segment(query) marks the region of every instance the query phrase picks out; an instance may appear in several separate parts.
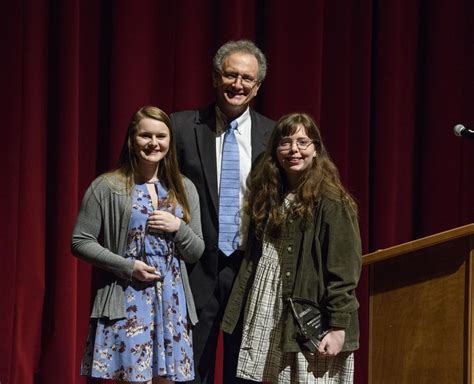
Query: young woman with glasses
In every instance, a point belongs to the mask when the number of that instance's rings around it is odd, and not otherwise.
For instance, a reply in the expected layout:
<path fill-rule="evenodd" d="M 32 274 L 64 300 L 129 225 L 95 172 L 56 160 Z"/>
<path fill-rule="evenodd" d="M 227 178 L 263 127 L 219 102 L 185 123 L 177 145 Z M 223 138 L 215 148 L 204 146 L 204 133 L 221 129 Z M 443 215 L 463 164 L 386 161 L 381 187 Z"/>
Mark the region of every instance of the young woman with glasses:
<path fill-rule="evenodd" d="M 356 203 L 341 183 L 338 172 L 323 143 L 319 130 L 311 117 L 303 113 L 294 113 L 281 117 L 274 129 L 266 151 L 252 172 L 249 182 L 247 210 L 252 222 L 245 257 L 231 293 L 222 324 L 222 330 L 231 334 L 243 314 L 243 333 L 238 362 L 237 374 L 239 378 L 258 382 L 283 383 L 353 383 L 354 352 L 359 346 L 358 305 L 355 293 L 361 270 L 361 249 Z M 320 339 L 315 342 L 305 334 L 290 306 L 290 299 L 302 299 L 313 304 L 321 315 L 324 325 Z M 307 320 L 308 326 L 316 321 L 316 317 Z"/>

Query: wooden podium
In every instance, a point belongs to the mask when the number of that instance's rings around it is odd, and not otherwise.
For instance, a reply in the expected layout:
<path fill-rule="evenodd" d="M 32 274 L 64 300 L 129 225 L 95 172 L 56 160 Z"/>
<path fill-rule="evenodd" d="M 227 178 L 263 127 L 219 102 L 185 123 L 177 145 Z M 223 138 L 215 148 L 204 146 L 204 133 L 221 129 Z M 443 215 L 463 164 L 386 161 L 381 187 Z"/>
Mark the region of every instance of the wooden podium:
<path fill-rule="evenodd" d="M 370 267 L 369 348 L 369 384 L 375 384 L 439 384 L 474 383 L 474 347 L 473 318 L 474 294 L 474 223 L 458 228 L 364 255 L 363 264 Z"/>

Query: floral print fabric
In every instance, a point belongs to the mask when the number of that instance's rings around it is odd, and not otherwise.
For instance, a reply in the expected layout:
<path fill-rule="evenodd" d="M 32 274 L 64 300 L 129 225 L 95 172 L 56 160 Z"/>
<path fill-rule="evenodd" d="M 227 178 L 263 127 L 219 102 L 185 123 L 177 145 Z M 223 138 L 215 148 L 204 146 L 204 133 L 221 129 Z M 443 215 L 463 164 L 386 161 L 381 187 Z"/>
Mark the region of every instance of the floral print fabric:
<path fill-rule="evenodd" d="M 146 283 L 133 281 L 124 289 L 127 318 L 113 321 L 106 319 L 91 319 L 89 334 L 80 374 L 99 378 L 141 382 L 150 380 L 157 375 L 176 382 L 194 380 L 194 373 L 191 330 L 187 318 L 186 304 L 179 263 L 171 234 L 150 232 L 146 226 L 147 216 L 154 210 L 146 184 L 135 185 L 132 201 L 132 212 L 125 256 L 141 260 L 155 267 L 161 279 L 155 283 Z M 158 209 L 171 211 L 167 198 L 167 192 L 158 181 L 155 185 L 158 197 Z M 174 214 L 178 217 L 182 217 L 182 209 L 178 206 Z"/>

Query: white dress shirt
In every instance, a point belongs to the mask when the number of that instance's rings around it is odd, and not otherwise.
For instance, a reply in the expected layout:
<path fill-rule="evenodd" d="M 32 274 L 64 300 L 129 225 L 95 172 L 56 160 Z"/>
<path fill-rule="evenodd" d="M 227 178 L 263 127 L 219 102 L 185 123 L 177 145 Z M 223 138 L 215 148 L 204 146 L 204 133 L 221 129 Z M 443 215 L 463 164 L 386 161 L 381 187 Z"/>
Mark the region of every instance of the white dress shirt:
<path fill-rule="evenodd" d="M 251 135 L 251 119 L 249 107 L 245 112 L 236 119 L 238 124 L 235 133 L 236 138 L 239 148 L 240 172 L 240 191 L 239 195 L 240 199 L 241 214 L 240 237 L 240 244 L 239 249 L 244 249 L 246 244 L 249 220 L 248 216 L 244 214 L 242 209 L 244 202 L 246 183 L 247 178 L 250 172 L 252 160 Z M 225 131 L 229 122 L 226 116 L 220 110 L 216 105 L 216 156 L 218 192 L 220 189 L 220 179 L 222 155 Z"/>

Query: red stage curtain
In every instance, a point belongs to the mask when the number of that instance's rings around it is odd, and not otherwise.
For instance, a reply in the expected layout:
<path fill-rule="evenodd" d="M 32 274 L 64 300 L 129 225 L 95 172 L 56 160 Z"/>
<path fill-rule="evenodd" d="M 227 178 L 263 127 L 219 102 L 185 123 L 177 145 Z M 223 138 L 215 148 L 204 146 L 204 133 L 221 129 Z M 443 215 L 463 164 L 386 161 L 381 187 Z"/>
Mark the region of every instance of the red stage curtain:
<path fill-rule="evenodd" d="M 69 249 L 70 234 L 83 192 L 95 176 L 115 164 L 130 116 L 143 104 L 157 105 L 169 112 L 206 105 L 212 102 L 211 59 L 216 49 L 228 39 L 250 38 L 256 41 L 269 58 L 269 72 L 255 103 L 256 109 L 274 119 L 291 111 L 307 111 L 315 117 L 343 179 L 359 203 L 364 252 L 397 244 L 474 221 L 474 142 L 454 137 L 452 127 L 458 122 L 474 129 L 474 4 L 473 0 L 295 1 L 140 0 L 131 2 L 124 0 L 26 0 L 2 4 L 0 80 L 3 88 L 0 97 L 3 145 L 0 156 L 4 171 L 0 202 L 4 218 L 1 225 L 2 267 L 0 306 L 0 383 L 14 384 L 86 383 L 77 373 L 86 336 L 92 289 L 91 267 L 71 256 Z M 356 384 L 367 383 L 368 330 L 367 271 L 364 271 L 358 291 L 361 304 L 361 348 L 356 354 Z"/>

